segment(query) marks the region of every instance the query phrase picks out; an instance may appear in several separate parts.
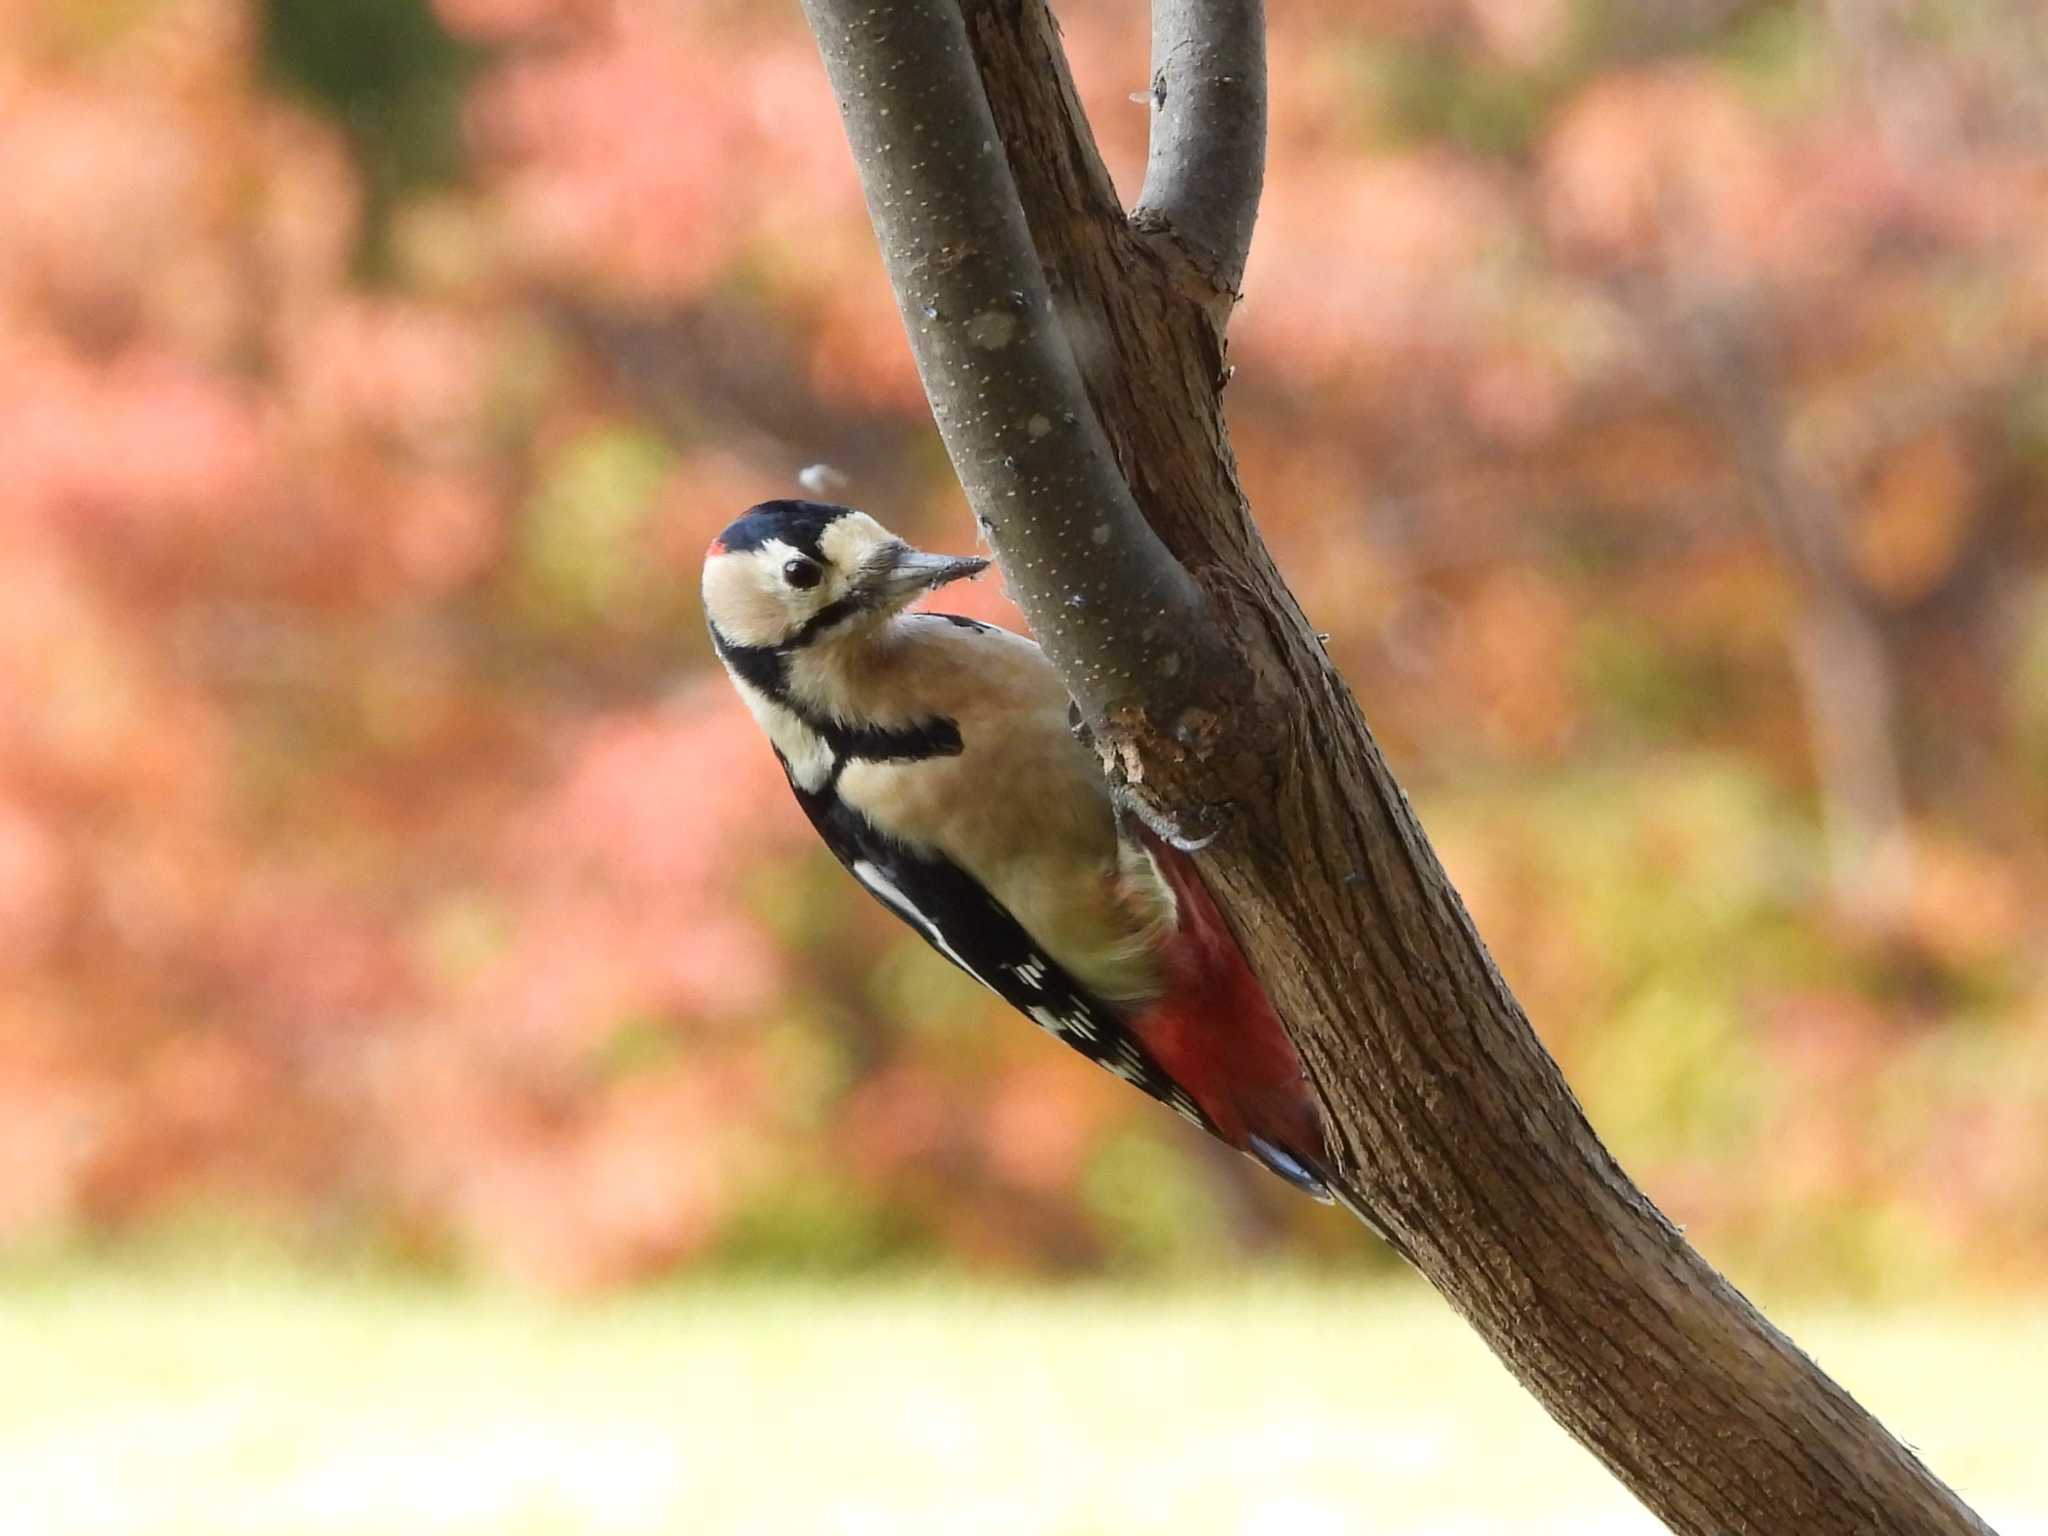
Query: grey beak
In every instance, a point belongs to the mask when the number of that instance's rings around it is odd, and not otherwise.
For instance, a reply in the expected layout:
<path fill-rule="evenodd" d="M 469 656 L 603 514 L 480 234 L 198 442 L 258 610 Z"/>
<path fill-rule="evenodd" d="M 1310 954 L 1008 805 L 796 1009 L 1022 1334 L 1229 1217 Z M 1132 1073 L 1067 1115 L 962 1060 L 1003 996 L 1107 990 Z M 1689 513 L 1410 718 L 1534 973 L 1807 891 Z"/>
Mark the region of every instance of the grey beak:
<path fill-rule="evenodd" d="M 889 564 L 876 584 L 884 600 L 903 600 L 958 580 L 975 576 L 988 568 L 990 561 L 980 557 L 958 557 L 924 553 L 904 544 L 894 552 Z"/>

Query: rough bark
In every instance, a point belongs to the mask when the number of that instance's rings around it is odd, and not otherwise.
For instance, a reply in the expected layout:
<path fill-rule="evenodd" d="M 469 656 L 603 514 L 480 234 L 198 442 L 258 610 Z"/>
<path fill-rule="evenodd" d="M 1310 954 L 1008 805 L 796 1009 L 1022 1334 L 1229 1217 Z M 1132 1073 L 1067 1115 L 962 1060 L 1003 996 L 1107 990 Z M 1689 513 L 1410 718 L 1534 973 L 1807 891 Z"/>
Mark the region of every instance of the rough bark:
<path fill-rule="evenodd" d="M 1235 282 L 1199 218 L 1126 220 L 1104 175 L 1043 0 L 805 0 L 855 148 L 881 244 L 949 451 L 1015 592 L 1095 732 L 1112 775 L 1172 825 L 1215 834 L 1201 865 L 1308 1063 L 1351 1180 L 1420 1269 L 1555 1417 L 1675 1530 L 1699 1533 L 1983 1532 L 1983 1524 L 1696 1253 L 1609 1157 L 1491 961 L 1349 694 L 1274 568 L 1242 498 L 1221 413 L 1224 331 Z M 1244 0 L 1188 8 L 1241 24 L 1236 54 L 1220 32 L 1205 68 L 1256 68 L 1257 7 Z M 998 357 L 977 352 L 979 317 L 1012 292 L 1022 324 Z M 1258 184 L 1238 178 L 1234 195 L 1248 232 Z M 1028 423 L 1043 419 L 1071 429 L 1032 439 Z"/>

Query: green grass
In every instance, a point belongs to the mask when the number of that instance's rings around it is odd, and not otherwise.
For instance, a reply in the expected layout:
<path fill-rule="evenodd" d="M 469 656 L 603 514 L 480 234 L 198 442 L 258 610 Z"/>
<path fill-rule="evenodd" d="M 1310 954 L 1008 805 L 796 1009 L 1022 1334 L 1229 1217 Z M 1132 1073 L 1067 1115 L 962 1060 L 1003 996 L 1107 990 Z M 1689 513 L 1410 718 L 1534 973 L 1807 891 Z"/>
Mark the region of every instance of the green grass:
<path fill-rule="evenodd" d="M 976 1290 L 960 1285 L 694 1287 L 583 1306 L 377 1282 L 84 1271 L 0 1285 L 0 1524 L 20 1536 L 528 1536 L 630 1533 L 959 1533 L 1306 1536 L 1340 1532 L 1602 1536 L 1657 1527 L 1509 1381 L 1446 1310 L 1410 1287 L 1356 1289 L 1273 1282 L 1197 1292 Z M 2009 1536 L 2048 1531 L 2048 1317 L 2018 1305 L 2000 1313 L 1810 1314 L 1780 1319 Z"/>

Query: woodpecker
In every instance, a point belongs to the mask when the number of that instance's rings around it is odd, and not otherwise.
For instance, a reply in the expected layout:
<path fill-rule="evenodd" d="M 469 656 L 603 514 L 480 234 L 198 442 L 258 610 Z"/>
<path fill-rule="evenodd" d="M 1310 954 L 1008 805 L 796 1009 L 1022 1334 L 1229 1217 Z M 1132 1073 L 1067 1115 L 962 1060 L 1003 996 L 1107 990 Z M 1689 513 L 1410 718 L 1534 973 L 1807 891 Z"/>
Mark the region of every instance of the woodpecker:
<path fill-rule="evenodd" d="M 1117 812 L 1093 754 L 1070 729 L 1069 698 L 1036 642 L 960 615 L 909 610 L 922 595 L 985 570 L 988 560 L 921 553 L 855 508 L 779 499 L 748 509 L 708 546 L 702 600 L 717 653 L 771 744 L 801 807 L 835 856 L 871 894 L 948 960 L 1063 1042 L 1318 1199 L 1338 1199 L 1378 1230 L 1356 1195 L 1334 1177 L 1320 1116 L 1297 1055 L 1190 858 Z"/>

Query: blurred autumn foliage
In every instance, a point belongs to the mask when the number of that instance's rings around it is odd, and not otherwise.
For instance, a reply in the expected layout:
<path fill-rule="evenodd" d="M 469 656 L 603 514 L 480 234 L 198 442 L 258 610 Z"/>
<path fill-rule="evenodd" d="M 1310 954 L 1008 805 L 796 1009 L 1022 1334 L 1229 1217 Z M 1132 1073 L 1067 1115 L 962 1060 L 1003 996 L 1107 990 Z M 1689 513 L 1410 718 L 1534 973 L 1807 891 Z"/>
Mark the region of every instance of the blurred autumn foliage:
<path fill-rule="evenodd" d="M 1364 1242 L 994 1008 L 858 894 L 820 852 L 709 657 L 694 599 L 696 559 L 728 517 L 823 460 L 884 518 L 946 548 L 971 537 L 926 416 L 813 47 L 786 0 L 3 0 L 0 43 L 0 1244 L 60 1242 L 222 1212 L 323 1252 L 368 1250 L 586 1288 L 697 1262 L 851 1265 L 911 1257 L 1017 1267 L 1157 1266 L 1246 1246 L 1349 1256 Z M 1268 535 L 1414 795 L 1502 964 L 1602 1130 L 1669 1211 L 1742 1274 L 1874 1286 L 2048 1280 L 2048 21 L 2023 0 L 1792 5 L 1736 0 L 1323 0 L 1275 10 L 1272 175 L 1229 390 L 1243 466 Z M 1143 7 L 1072 0 L 1059 13 L 1112 168 L 1133 189 L 1146 127 Z"/>

